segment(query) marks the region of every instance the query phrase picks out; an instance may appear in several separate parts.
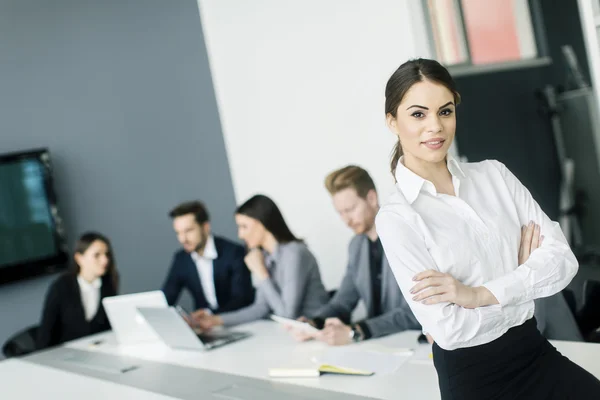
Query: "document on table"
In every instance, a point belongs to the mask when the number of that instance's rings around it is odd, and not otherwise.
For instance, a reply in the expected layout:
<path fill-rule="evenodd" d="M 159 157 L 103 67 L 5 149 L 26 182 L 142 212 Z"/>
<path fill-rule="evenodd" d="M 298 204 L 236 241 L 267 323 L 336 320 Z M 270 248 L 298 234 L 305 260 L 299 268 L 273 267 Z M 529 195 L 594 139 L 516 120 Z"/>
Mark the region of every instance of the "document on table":
<path fill-rule="evenodd" d="M 372 372 L 376 374 L 390 374 L 395 372 L 410 356 L 413 352 L 394 353 L 377 351 L 344 346 L 342 347 L 333 347 L 328 349 L 321 354 L 315 357 L 313 361 L 319 364 L 325 364 L 343 368 L 348 368 L 356 370 Z"/>

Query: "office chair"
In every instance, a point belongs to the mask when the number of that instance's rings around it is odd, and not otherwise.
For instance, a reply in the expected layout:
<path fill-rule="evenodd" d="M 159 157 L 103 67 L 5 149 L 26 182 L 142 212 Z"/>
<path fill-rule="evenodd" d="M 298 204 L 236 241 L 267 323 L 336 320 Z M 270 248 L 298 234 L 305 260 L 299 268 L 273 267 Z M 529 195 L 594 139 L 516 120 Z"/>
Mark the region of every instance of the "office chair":
<path fill-rule="evenodd" d="M 569 308 L 574 317 L 575 316 L 577 315 L 577 306 L 576 299 L 575 295 L 573 291 L 569 289 L 563 289 L 562 293 Z"/>
<path fill-rule="evenodd" d="M 600 326 L 600 282 L 592 280 L 586 280 L 584 283 L 584 289 L 583 306 L 578 314 L 577 319 L 580 329 L 587 341 L 600 342 L 600 334 L 597 330 Z"/>
<path fill-rule="evenodd" d="M 2 348 L 2 352 L 6 358 L 16 357 L 28 354 L 36 350 L 36 339 L 38 327 L 37 325 L 35 326 L 31 326 L 15 334 L 5 342 Z"/>

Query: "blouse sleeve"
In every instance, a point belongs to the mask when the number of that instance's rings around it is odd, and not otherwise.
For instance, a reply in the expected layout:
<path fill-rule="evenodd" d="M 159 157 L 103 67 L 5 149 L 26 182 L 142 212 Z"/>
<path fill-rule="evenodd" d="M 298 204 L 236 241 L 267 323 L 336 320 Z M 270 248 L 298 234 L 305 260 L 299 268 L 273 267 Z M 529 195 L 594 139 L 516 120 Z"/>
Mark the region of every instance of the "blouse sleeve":
<path fill-rule="evenodd" d="M 567 286 L 578 271 L 578 262 L 569 245 L 558 223 L 552 220 L 545 214 L 524 185 L 501 163 L 497 161 L 493 161 L 494 166 L 498 169 L 514 201 L 518 216 L 521 225 L 527 225 L 531 220 L 539 225 L 544 239 L 541 246 L 532 252 L 526 262 L 520 265 L 512 272 L 484 284 L 486 288 L 492 292 L 502 306 L 513 304 L 518 304 L 538 298 L 547 297 L 559 292 Z"/>

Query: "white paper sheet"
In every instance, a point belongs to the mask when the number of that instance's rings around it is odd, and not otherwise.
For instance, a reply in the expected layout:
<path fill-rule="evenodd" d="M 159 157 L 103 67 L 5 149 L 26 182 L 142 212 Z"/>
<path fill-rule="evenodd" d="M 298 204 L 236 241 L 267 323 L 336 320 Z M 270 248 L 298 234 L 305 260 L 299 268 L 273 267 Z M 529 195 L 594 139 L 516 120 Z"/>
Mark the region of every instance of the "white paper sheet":
<path fill-rule="evenodd" d="M 376 374 L 390 374 L 395 372 L 409 358 L 411 353 L 406 352 L 398 353 L 383 352 L 363 349 L 358 348 L 354 349 L 346 347 L 333 347 L 328 349 L 322 354 L 316 357 L 314 361 L 319 364 L 324 364 L 372 372 Z"/>

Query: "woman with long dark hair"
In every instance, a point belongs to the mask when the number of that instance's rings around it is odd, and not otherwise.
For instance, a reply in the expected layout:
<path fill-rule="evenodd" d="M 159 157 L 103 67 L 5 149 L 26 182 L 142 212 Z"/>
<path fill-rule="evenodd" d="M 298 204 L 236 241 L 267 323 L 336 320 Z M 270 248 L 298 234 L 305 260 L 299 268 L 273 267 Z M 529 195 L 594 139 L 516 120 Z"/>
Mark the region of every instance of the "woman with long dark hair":
<path fill-rule="evenodd" d="M 245 258 L 245 263 L 258 282 L 256 298 L 253 304 L 237 311 L 215 315 L 202 314 L 195 321 L 201 328 L 206 329 L 220 325 L 231 326 L 264 318 L 271 314 L 294 319 L 302 315 L 311 315 L 328 301 L 328 295 L 322 283 L 317 261 L 306 245 L 293 234 L 287 225 L 278 207 L 269 197 L 262 195 L 255 195 L 236 209 L 235 217 L 238 228 L 238 235 L 246 244 L 249 250 Z"/>
<path fill-rule="evenodd" d="M 102 305 L 102 298 L 117 295 L 119 280 L 112 249 L 109 239 L 99 233 L 89 232 L 83 234 L 76 243 L 73 258 L 73 265 L 71 270 L 58 277 L 49 288 L 45 302 L 40 325 L 38 330 L 37 345 L 40 349 L 60 344 L 64 342 L 110 329 L 110 325 Z"/>
<path fill-rule="evenodd" d="M 600 381 L 560 354 L 537 330 L 534 314 L 534 299 L 551 296 L 564 288 L 577 272 L 578 264 L 558 224 L 549 219 L 519 180 L 500 162 L 491 160 L 475 163 L 463 163 L 453 158 L 448 152 L 456 131 L 456 107 L 460 100 L 455 84 L 447 70 L 434 60 L 419 59 L 406 62 L 395 71 L 387 83 L 385 112 L 388 127 L 398 138 L 391 166 L 397 189 L 376 217 L 376 228 L 397 282 L 419 322 L 434 341 L 433 353 L 442 399 L 529 399 L 597 399 L 600 395 Z"/>

